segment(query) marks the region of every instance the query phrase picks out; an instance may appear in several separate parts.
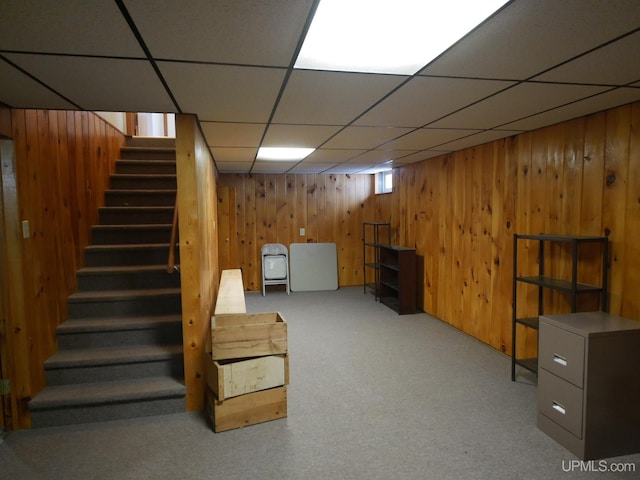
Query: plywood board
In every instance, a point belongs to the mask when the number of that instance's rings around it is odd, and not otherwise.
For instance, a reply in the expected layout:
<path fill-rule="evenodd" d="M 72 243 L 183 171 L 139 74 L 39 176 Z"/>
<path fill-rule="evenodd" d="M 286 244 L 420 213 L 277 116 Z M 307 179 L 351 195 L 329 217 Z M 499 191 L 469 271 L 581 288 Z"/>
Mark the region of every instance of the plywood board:
<path fill-rule="evenodd" d="M 293 291 L 309 291 L 336 290 L 338 287 L 338 278 L 337 251 L 335 243 L 292 243 L 290 246 L 290 289 Z"/>
<path fill-rule="evenodd" d="M 242 273 L 240 269 L 231 269 L 222 271 L 219 289 L 215 309 L 215 315 L 238 313 L 246 313 L 246 307 L 243 284 Z"/>

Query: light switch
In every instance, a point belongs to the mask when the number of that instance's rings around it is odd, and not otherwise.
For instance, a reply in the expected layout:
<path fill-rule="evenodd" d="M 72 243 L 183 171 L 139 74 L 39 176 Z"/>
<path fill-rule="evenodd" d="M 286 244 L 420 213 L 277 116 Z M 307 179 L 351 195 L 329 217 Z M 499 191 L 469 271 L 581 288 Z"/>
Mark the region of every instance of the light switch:
<path fill-rule="evenodd" d="M 305 228 L 300 228 L 300 236 L 304 236 L 305 234 Z"/>
<path fill-rule="evenodd" d="M 29 221 L 27 220 L 23 220 L 22 223 L 22 227 L 23 239 L 28 239 L 30 236 L 30 228 Z"/>

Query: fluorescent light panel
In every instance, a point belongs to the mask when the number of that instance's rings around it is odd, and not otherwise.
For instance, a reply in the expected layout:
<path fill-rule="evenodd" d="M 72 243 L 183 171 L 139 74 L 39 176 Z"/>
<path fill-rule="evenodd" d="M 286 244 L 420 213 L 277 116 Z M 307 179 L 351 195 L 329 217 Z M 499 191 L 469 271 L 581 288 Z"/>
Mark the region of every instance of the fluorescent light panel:
<path fill-rule="evenodd" d="M 411 75 L 417 72 L 505 4 L 508 0 L 321 0 L 296 62 L 295 68 L 321 70 Z"/>
<path fill-rule="evenodd" d="M 302 160 L 312 153 L 316 148 L 282 147 L 260 147 L 258 151 L 257 158 L 259 160 L 282 161 L 297 161 Z"/>

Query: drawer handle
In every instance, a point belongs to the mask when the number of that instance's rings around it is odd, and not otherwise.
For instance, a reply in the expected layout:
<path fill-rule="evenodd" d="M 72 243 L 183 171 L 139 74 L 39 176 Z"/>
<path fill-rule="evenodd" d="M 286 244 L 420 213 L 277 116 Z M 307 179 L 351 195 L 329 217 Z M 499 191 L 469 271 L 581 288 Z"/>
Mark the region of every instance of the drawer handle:
<path fill-rule="evenodd" d="M 552 404 L 552 408 L 561 414 L 564 415 L 566 414 L 566 409 L 560 404 L 554 401 Z"/>
<path fill-rule="evenodd" d="M 554 354 L 553 359 L 554 362 L 564 367 L 566 367 L 568 362 L 567 362 L 566 358 L 563 357 L 557 354 Z"/>

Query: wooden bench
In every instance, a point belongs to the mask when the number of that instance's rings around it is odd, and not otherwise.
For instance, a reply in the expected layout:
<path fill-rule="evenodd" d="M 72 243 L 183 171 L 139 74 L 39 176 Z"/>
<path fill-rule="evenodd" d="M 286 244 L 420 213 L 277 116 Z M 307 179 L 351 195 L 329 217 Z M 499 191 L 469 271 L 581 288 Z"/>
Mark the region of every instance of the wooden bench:
<path fill-rule="evenodd" d="M 214 315 L 244 313 L 246 313 L 246 308 L 244 290 L 242 277 L 242 273 L 240 269 L 232 269 L 230 270 L 223 270 L 221 277 Z"/>

